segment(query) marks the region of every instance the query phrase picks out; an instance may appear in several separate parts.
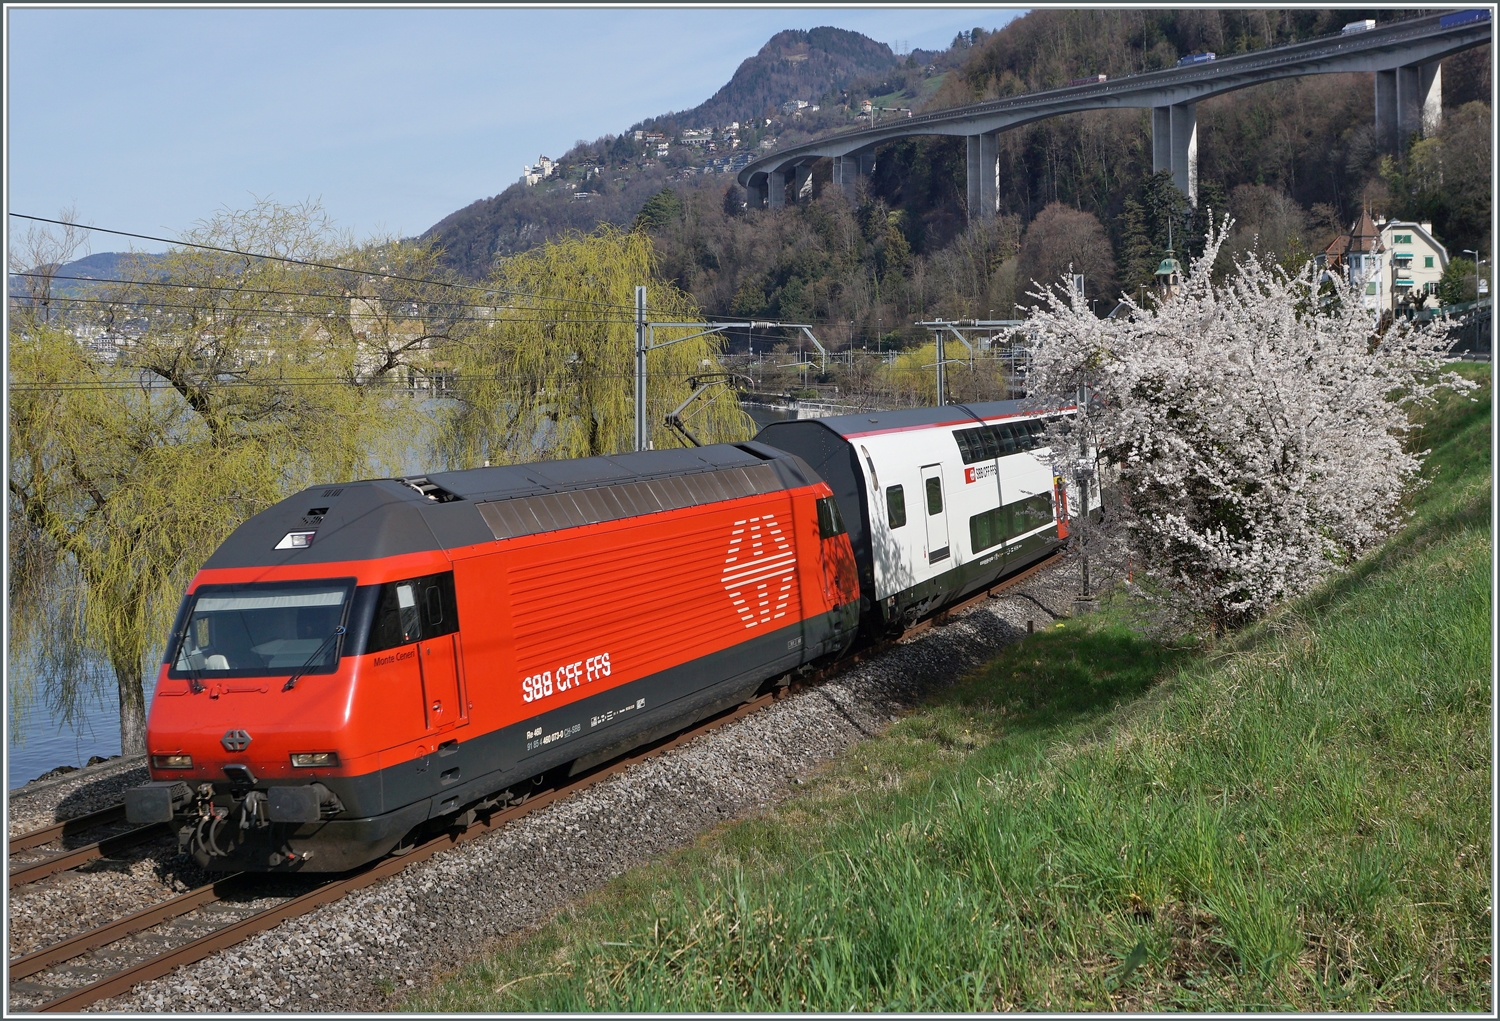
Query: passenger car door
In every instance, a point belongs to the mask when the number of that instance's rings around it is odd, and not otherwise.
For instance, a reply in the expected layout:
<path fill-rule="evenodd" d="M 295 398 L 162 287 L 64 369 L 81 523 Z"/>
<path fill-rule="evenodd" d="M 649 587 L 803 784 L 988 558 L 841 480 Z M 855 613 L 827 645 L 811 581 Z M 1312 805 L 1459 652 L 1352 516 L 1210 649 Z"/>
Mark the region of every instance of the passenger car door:
<path fill-rule="evenodd" d="M 950 548 L 941 469 L 939 465 L 922 467 L 922 472 L 928 557 L 928 564 L 937 564 L 950 558 Z"/>

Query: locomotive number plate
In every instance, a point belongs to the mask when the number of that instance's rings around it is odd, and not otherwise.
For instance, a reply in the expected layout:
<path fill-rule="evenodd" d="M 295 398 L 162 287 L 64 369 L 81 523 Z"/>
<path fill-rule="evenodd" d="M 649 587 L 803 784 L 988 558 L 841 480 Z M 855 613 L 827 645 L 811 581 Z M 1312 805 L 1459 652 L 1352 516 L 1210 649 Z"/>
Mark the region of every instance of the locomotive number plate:
<path fill-rule="evenodd" d="M 554 668 L 526 676 L 522 682 L 523 702 L 530 703 L 609 676 L 612 670 L 609 653 L 605 652 L 576 661 L 561 664 Z"/>

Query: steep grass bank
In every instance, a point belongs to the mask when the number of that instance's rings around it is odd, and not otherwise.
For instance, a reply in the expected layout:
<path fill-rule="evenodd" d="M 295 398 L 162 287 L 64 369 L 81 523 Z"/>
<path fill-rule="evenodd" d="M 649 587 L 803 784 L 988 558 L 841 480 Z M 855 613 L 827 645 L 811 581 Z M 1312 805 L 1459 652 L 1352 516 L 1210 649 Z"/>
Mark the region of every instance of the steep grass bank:
<path fill-rule="evenodd" d="M 1452 400 L 1428 419 L 1429 486 L 1414 496 L 1410 526 L 1349 573 L 1216 648 L 1163 647 L 1132 631 L 1123 607 L 1028 638 L 933 704 L 867 742 L 775 812 L 725 827 L 660 866 L 636 870 L 499 953 L 410 1002 L 415 1010 L 747 1010 L 1220 1009 L 1466 1011 L 1492 1010 L 1490 971 L 1490 376 L 1476 402 Z"/>

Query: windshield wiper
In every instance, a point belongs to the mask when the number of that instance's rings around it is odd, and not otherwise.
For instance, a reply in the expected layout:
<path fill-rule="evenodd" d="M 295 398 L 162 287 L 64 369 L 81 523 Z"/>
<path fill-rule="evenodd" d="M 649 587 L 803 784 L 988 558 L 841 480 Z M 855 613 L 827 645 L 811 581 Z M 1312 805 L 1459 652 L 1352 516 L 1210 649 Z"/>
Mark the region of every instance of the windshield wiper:
<path fill-rule="evenodd" d="M 346 633 L 346 626 L 340 625 L 335 627 L 331 633 L 301 667 L 291 675 L 283 687 L 284 692 L 292 689 L 300 677 L 307 672 L 322 655 L 326 649 L 337 637 Z"/>

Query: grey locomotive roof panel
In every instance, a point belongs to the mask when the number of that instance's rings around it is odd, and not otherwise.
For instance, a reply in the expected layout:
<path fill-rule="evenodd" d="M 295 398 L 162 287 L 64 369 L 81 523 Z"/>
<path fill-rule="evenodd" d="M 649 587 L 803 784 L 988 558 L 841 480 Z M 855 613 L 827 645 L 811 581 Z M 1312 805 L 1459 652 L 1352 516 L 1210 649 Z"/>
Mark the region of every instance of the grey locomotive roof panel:
<path fill-rule="evenodd" d="M 380 479 L 309 488 L 244 521 L 205 564 L 205 568 L 291 565 L 367 560 L 410 553 L 454 549 L 513 537 L 804 486 L 819 479 L 797 456 L 756 443 L 646 452 L 436 473 L 419 480 Z M 293 549 L 275 549 L 284 536 L 297 530 L 314 532 L 310 545 Z M 438 487 L 429 497 L 412 482 Z"/>

